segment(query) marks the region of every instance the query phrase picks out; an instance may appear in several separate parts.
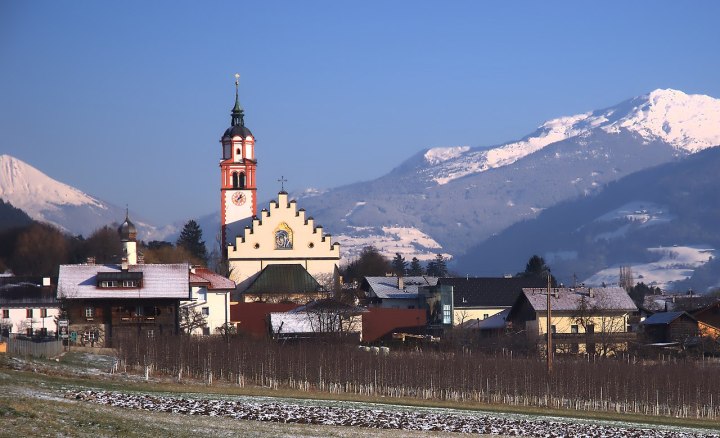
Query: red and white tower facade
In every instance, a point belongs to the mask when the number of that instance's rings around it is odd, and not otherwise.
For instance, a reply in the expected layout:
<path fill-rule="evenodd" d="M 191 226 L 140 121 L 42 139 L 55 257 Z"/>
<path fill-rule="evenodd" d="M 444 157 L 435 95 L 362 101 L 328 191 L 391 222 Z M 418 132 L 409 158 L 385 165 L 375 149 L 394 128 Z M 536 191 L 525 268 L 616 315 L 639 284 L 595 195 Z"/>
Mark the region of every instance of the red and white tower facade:
<path fill-rule="evenodd" d="M 236 236 L 241 236 L 246 226 L 252 224 L 252 219 L 256 214 L 257 204 L 256 173 L 257 161 L 255 155 L 255 140 L 251 132 L 244 124 L 244 112 L 239 102 L 238 90 L 239 84 L 239 75 L 236 74 L 236 89 L 235 104 L 231 112 L 231 125 L 224 133 L 221 139 L 222 149 L 222 159 L 220 163 L 221 175 L 221 219 L 222 241 L 226 245 L 235 243 Z"/>

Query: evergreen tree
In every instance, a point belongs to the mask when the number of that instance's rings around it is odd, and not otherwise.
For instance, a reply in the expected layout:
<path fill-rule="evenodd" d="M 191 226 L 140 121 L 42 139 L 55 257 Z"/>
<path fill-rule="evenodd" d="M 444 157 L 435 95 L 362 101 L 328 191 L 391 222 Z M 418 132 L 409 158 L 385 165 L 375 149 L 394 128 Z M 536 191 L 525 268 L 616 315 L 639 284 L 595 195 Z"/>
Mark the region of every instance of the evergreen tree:
<path fill-rule="evenodd" d="M 407 263 L 404 257 L 400 253 L 396 253 L 396 254 L 391 263 L 394 273 L 398 276 L 402 276 L 406 275 L 407 269 Z"/>
<path fill-rule="evenodd" d="M 207 264 L 207 250 L 204 242 L 202 239 L 202 231 L 197 223 L 193 220 L 189 220 L 185 225 L 176 243 L 177 246 L 185 249 L 194 257 L 200 260 L 205 264 Z"/>
<path fill-rule="evenodd" d="M 442 254 L 437 254 L 434 260 L 428 263 L 427 271 L 427 275 L 435 277 L 445 277 L 448 275 L 448 271 L 445 259 Z"/>
<path fill-rule="evenodd" d="M 408 271 L 408 275 L 413 276 L 419 276 L 423 275 L 423 269 L 421 264 L 419 260 L 417 257 L 413 257 L 411 261 L 409 270 Z"/>
<path fill-rule="evenodd" d="M 345 280 L 349 282 L 356 281 L 360 282 L 366 276 L 382 276 L 391 271 L 392 267 L 388 259 L 383 256 L 374 246 L 368 246 L 363 249 L 358 259 L 350 263 L 343 269 L 342 274 Z"/>

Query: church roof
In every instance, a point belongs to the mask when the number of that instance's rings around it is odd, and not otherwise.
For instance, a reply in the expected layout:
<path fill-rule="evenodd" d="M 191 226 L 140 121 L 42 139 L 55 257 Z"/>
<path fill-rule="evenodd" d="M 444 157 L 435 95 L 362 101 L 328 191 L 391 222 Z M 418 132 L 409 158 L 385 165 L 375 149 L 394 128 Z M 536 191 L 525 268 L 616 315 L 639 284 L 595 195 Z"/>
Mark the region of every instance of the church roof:
<path fill-rule="evenodd" d="M 239 136 L 245 138 L 252 135 L 251 131 L 247 127 L 243 125 L 236 125 L 228 128 L 223 135 L 223 137 L 231 137 Z"/>
<path fill-rule="evenodd" d="M 272 264 L 265 267 L 253 282 L 243 293 L 255 295 L 266 294 L 289 294 L 317 292 L 323 290 L 320 285 L 307 271 L 301 264 Z"/>

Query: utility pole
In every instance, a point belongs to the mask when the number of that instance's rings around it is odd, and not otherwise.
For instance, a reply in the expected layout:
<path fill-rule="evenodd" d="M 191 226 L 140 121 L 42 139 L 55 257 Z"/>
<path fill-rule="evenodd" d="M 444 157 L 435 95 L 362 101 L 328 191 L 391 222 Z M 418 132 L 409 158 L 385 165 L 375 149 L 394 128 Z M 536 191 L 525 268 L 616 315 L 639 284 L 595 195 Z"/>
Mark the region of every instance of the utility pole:
<path fill-rule="evenodd" d="M 552 341 L 551 306 L 551 274 L 548 268 L 547 275 L 547 289 L 546 293 L 547 303 L 547 313 L 546 317 L 547 321 L 547 350 L 546 354 L 547 358 L 547 369 L 548 375 L 552 374 L 553 348 Z"/>

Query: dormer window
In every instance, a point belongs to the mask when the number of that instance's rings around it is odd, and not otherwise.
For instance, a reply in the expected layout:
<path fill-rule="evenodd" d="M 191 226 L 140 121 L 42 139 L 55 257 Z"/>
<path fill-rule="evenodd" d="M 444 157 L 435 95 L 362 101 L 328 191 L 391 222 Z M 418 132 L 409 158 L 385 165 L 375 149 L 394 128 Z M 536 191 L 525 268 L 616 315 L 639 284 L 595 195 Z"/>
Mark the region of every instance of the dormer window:
<path fill-rule="evenodd" d="M 140 288 L 142 285 L 142 272 L 102 272 L 97 274 L 97 287 L 104 289 L 112 289 L 116 288 L 120 289 L 131 288 Z"/>

